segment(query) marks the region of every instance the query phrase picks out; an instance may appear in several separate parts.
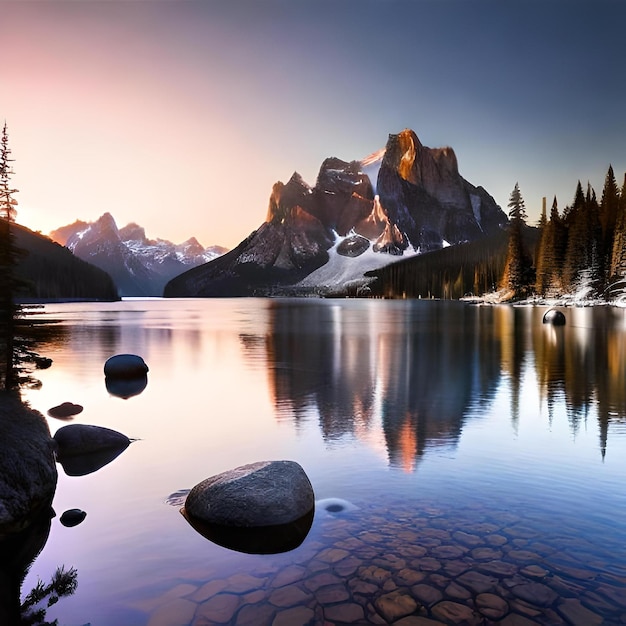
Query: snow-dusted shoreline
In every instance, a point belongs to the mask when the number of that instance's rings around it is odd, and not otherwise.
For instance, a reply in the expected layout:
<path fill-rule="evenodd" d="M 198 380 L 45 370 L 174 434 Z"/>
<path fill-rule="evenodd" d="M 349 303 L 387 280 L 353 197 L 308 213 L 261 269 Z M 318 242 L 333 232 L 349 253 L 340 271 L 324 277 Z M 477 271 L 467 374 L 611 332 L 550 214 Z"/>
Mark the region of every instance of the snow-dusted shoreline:
<path fill-rule="evenodd" d="M 495 305 L 506 304 L 516 306 L 539 306 L 562 307 L 577 307 L 610 306 L 626 308 L 626 294 L 620 295 L 619 297 L 608 300 L 600 298 L 593 298 L 579 294 L 566 294 L 556 297 L 545 297 L 533 296 L 525 299 L 517 300 L 513 300 L 507 292 L 499 291 L 477 296 L 467 296 L 459 299 L 462 301 L 476 304 Z"/>

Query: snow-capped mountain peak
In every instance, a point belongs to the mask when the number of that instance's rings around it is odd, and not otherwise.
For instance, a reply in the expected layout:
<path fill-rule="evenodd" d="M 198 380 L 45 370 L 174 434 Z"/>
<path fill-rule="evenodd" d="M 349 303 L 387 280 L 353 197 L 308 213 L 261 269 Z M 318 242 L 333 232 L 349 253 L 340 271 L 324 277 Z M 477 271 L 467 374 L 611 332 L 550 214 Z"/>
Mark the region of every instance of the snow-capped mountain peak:
<path fill-rule="evenodd" d="M 119 293 L 123 296 L 160 296 L 164 286 L 170 279 L 187 270 L 210 261 L 227 250 L 216 245 L 205 249 L 194 236 L 179 244 L 175 244 L 165 239 L 147 239 L 144 227 L 132 222 L 119 230 L 112 215 L 107 212 L 94 222 L 86 222 L 78 221 L 51 232 L 49 237 L 70 249 L 76 256 L 97 266 L 109 273 L 118 287 Z"/>

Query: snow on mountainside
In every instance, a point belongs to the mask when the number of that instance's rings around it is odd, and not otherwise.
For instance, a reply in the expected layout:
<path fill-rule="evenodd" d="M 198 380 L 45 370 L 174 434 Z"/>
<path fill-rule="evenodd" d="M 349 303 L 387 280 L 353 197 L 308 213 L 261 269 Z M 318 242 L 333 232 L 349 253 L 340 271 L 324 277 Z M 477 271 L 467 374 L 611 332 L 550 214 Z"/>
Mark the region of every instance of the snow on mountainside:
<path fill-rule="evenodd" d="M 55 241 L 71 250 L 76 256 L 97 266 L 109 273 L 116 284 L 121 296 L 160 296 L 166 283 L 172 278 L 189 269 L 208 262 L 225 253 L 226 249 L 216 246 L 203 248 L 194 236 L 182 243 L 176 244 L 164 239 L 147 239 L 144 228 L 132 222 L 119 230 L 111 213 L 105 213 L 96 221 L 91 223 L 79 221 L 52 231 L 49 236 Z"/>
<path fill-rule="evenodd" d="M 390 259 L 389 255 L 375 252 L 373 246 L 368 246 L 366 250 L 355 257 L 347 256 L 339 252 L 341 245 L 353 238 L 354 234 L 345 237 L 337 236 L 333 247 L 328 250 L 329 259 L 327 263 L 312 272 L 301 281 L 294 286 L 297 288 L 314 288 L 316 292 L 322 295 L 326 295 L 344 290 L 348 287 L 354 286 L 356 290 L 365 288 L 375 279 L 363 277 L 366 272 L 389 265 Z M 402 258 L 408 258 L 416 255 L 420 252 L 410 248 L 403 253 Z"/>

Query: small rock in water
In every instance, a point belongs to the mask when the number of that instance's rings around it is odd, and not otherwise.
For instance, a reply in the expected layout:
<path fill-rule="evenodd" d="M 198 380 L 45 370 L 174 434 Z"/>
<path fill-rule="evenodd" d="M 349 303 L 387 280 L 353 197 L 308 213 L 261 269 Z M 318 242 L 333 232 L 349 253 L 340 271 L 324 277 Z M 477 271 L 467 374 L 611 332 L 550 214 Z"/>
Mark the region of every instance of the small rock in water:
<path fill-rule="evenodd" d="M 543 324 L 561 325 L 565 325 L 566 321 L 565 315 L 560 311 L 556 309 L 550 309 L 544 314 L 543 319 Z"/>
<path fill-rule="evenodd" d="M 48 410 L 48 415 L 55 418 L 60 419 L 66 419 L 78 414 L 83 411 L 83 406 L 69 402 L 65 402 L 57 406 L 53 407 Z"/>
<path fill-rule="evenodd" d="M 86 516 L 86 512 L 76 508 L 70 509 L 63 512 L 64 513 L 59 517 L 61 524 L 67 527 L 73 527 L 78 525 L 84 520 Z"/>

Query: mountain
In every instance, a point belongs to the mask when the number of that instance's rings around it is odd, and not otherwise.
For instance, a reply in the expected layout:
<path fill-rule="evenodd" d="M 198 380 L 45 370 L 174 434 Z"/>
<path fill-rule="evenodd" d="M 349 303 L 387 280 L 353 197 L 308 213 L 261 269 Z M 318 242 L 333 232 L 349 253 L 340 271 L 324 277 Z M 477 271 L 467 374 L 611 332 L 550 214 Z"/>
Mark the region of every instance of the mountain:
<path fill-rule="evenodd" d="M 26 255 L 20 259 L 16 269 L 17 276 L 27 282 L 27 288 L 20 296 L 25 299 L 68 299 L 114 301 L 120 299 L 112 278 L 104 271 L 76 257 L 67 249 L 48 238 L 15 223 L 13 227 L 17 246 L 26 251 Z"/>
<path fill-rule="evenodd" d="M 459 174 L 456 156 L 450 147 L 433 149 L 423 146 L 414 132 L 407 129 L 396 135 L 390 135 L 385 148 L 360 161 L 347 162 L 335 157 L 327 158 L 322 164 L 314 187 L 310 187 L 296 171 L 287 183 L 275 182 L 271 193 L 265 222 L 233 250 L 217 259 L 179 275 L 167 284 L 164 291 L 166 297 L 327 294 L 366 287 L 374 278 L 364 276 L 364 272 L 385 266 L 401 257 L 411 256 L 478 239 L 500 231 L 507 222 L 507 217 L 491 196 L 481 187 L 475 187 Z"/>
<path fill-rule="evenodd" d="M 194 266 L 206 263 L 223 253 L 226 249 L 216 246 L 205 248 L 193 237 L 179 245 L 163 239 L 152 240 L 147 238 L 143 227 L 132 222 L 119 230 L 111 213 L 105 213 L 96 221 L 91 223 L 80 221 L 59 228 L 49 233 L 52 239 L 71 250 L 77 257 L 93 264 L 110 274 L 122 296 L 161 296 L 164 286 L 170 279 Z"/>

